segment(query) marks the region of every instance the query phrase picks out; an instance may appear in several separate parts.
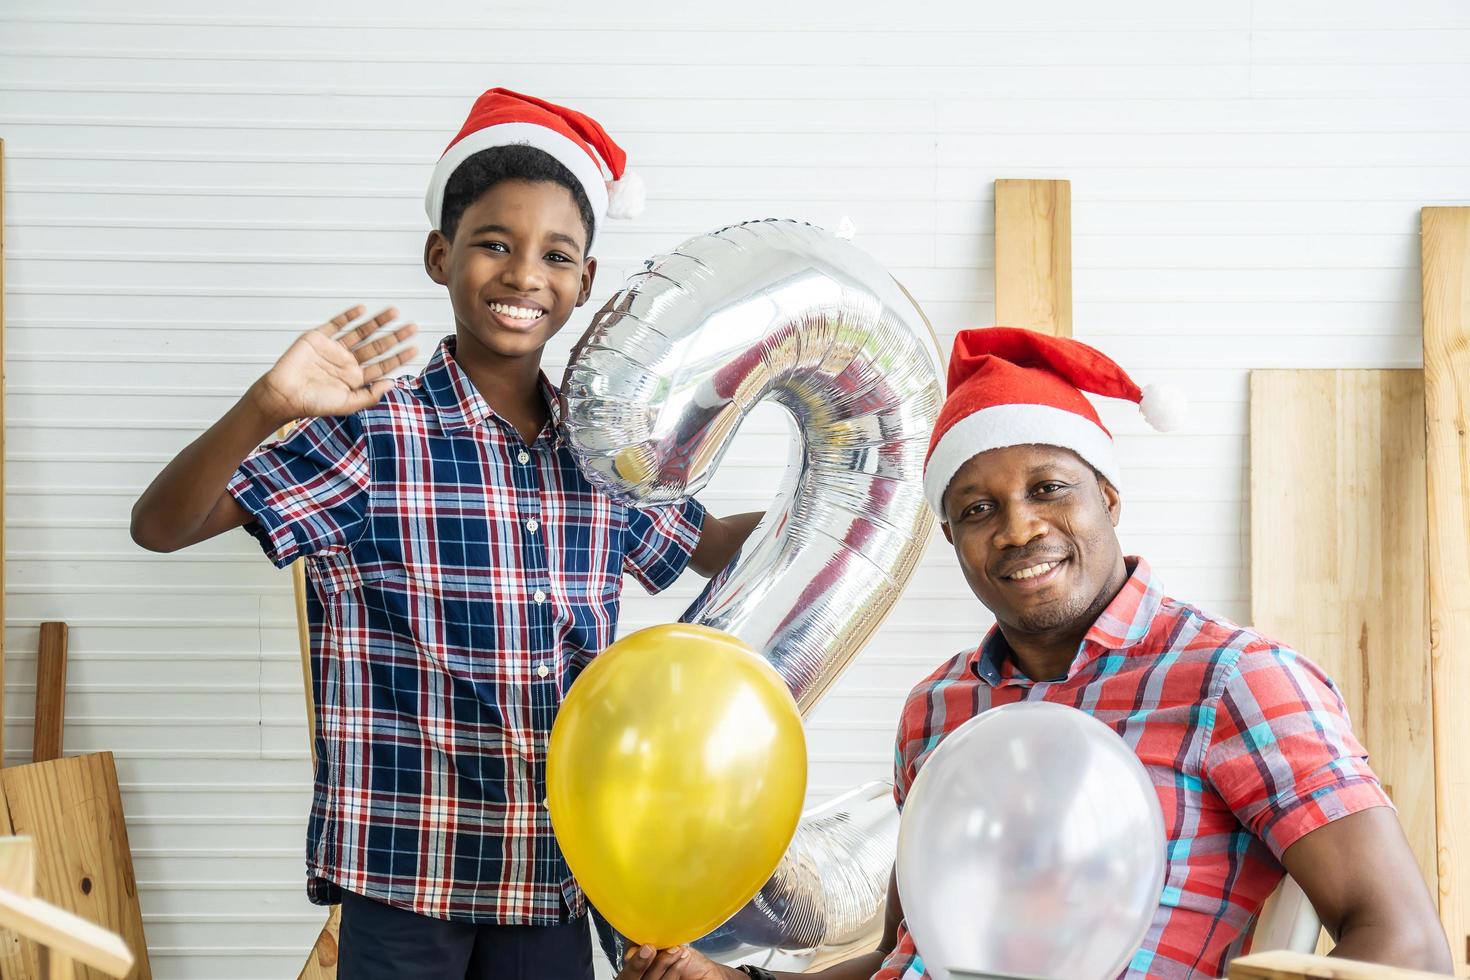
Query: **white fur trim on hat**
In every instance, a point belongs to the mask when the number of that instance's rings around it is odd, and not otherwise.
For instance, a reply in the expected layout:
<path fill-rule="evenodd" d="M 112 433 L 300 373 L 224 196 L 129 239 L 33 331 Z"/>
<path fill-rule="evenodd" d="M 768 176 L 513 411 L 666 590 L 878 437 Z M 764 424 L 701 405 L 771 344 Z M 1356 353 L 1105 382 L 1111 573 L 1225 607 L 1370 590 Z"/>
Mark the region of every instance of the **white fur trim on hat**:
<path fill-rule="evenodd" d="M 990 450 L 1022 445 L 1052 445 L 1071 450 L 1096 469 L 1116 487 L 1119 483 L 1116 456 L 1112 439 L 1100 426 L 1075 412 L 1043 405 L 1027 404 L 1004 404 L 983 409 L 955 422 L 944 434 L 930 455 L 924 471 L 924 496 L 941 521 L 945 520 L 942 498 L 958 471 L 975 456 Z"/>
<path fill-rule="evenodd" d="M 608 209 L 608 194 L 604 176 L 598 164 L 582 145 L 548 127 L 532 123 L 502 123 L 481 129 L 464 137 L 451 147 L 435 166 L 425 198 L 426 211 L 432 226 L 438 230 L 441 224 L 445 188 L 454 171 L 471 156 L 482 150 L 501 145 L 528 145 L 546 152 L 565 166 L 582 185 L 592 207 L 596 225 L 600 228 Z"/>

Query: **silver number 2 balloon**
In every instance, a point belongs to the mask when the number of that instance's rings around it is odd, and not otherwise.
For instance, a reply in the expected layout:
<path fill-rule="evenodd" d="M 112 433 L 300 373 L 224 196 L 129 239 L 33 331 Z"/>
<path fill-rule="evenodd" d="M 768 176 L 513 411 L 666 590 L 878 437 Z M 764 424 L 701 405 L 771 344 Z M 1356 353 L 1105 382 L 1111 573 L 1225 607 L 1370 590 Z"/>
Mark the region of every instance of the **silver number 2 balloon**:
<path fill-rule="evenodd" d="M 942 398 L 942 360 L 934 334 L 915 302 L 877 262 L 849 242 L 800 221 L 749 222 L 690 239 L 629 278 L 574 350 L 563 385 L 571 449 L 588 477 L 617 498 L 644 506 L 682 500 L 708 483 L 745 415 L 768 399 L 788 410 L 799 433 L 780 493 L 739 557 L 683 618 L 733 633 L 762 653 L 786 679 L 804 715 L 812 709 L 876 629 L 912 575 L 933 524 L 922 494 L 922 462 Z M 892 806 L 874 807 L 872 789 L 864 788 L 806 815 L 782 867 L 745 910 L 697 946 L 728 962 L 766 949 L 790 968 L 823 947 L 865 937 L 881 915 L 898 822 Z"/>

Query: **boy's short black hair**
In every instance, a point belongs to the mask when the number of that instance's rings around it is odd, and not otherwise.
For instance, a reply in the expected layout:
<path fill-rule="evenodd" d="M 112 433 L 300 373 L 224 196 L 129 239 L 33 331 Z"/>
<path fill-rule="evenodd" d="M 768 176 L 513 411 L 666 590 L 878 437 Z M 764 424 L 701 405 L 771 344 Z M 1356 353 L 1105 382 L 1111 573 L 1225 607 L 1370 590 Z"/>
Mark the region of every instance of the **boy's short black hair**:
<path fill-rule="evenodd" d="M 578 208 L 589 246 L 595 229 L 592 207 L 584 189 L 568 168 L 544 151 L 527 145 L 512 144 L 487 148 L 469 157 L 454 170 L 445 187 L 440 227 L 443 234 L 452 241 L 464 211 L 495 185 L 505 181 L 549 182 L 562 186 L 570 192 Z"/>

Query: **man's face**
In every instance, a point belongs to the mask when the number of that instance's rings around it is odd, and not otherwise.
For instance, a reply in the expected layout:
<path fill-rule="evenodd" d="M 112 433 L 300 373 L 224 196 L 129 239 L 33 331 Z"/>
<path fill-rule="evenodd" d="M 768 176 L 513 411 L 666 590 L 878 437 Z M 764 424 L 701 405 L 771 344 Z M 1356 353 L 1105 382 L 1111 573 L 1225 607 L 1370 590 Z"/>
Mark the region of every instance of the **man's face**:
<path fill-rule="evenodd" d="M 586 235 L 576 203 L 567 189 L 550 182 L 504 181 L 492 187 L 464 211 L 451 242 L 438 232 L 430 233 L 424 261 L 431 278 L 448 287 L 462 347 L 472 341 L 505 359 L 538 353 L 589 295 L 596 267 L 595 260 L 585 256 Z"/>
<path fill-rule="evenodd" d="M 1074 452 L 1052 446 L 1026 445 L 988 451 L 973 457 L 958 471 L 944 495 L 945 535 L 955 548 L 962 570 L 973 592 L 1005 628 L 1025 634 L 1047 634 L 1088 628 L 1113 597 L 1123 556 L 1114 530 L 1122 508 L 1117 491 Z"/>

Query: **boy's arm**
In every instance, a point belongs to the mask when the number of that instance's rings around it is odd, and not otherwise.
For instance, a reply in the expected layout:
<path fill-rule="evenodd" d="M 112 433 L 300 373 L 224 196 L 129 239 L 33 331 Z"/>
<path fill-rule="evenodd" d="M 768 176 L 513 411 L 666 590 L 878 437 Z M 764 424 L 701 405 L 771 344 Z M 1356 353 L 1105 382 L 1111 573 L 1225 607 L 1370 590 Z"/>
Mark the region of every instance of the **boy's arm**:
<path fill-rule="evenodd" d="M 378 402 L 393 383 L 388 373 L 415 355 L 412 347 L 373 362 L 417 331 L 410 323 L 367 343 L 369 337 L 396 318 L 397 311 L 390 308 L 354 327 L 350 324 L 364 313 L 358 305 L 301 336 L 219 421 L 175 457 L 144 492 L 132 509 L 131 533 L 134 541 L 148 550 L 169 552 L 191 545 L 248 522 L 251 515 L 226 491 L 230 480 L 244 459 L 279 427 L 298 418 L 351 414 Z"/>
<path fill-rule="evenodd" d="M 706 516 L 699 542 L 690 558 L 689 564 L 696 572 L 705 577 L 710 577 L 720 572 L 734 558 L 763 516 L 764 512 L 751 512 L 720 518 L 710 515 Z"/>

